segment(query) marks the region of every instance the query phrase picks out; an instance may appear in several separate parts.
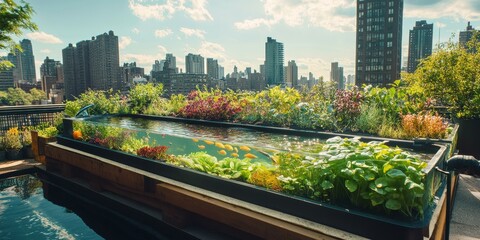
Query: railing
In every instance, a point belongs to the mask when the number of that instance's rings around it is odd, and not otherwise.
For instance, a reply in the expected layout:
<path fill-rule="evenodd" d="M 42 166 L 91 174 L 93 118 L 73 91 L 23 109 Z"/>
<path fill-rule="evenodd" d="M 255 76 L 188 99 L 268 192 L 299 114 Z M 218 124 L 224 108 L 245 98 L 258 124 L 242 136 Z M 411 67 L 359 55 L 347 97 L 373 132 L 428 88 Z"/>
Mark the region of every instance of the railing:
<path fill-rule="evenodd" d="M 33 105 L 11 106 L 0 106 L 0 135 L 10 128 L 14 127 L 18 127 L 20 128 L 30 126 L 36 126 L 43 123 L 53 123 L 55 119 L 55 113 L 63 112 L 65 108 L 65 104 L 50 104 L 46 105 Z"/>

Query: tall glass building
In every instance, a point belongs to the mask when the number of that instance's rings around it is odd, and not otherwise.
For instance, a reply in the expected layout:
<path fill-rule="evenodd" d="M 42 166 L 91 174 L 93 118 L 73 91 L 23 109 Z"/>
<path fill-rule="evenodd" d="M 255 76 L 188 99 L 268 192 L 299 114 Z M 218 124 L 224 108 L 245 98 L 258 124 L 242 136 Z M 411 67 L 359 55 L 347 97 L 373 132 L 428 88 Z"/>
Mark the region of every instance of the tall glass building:
<path fill-rule="evenodd" d="M 280 85 L 284 84 L 284 52 L 283 43 L 278 42 L 274 39 L 268 36 L 265 46 L 265 73 L 266 83 L 269 85 Z"/>
<path fill-rule="evenodd" d="M 429 56 L 432 54 L 433 34 L 433 24 L 429 24 L 424 20 L 420 20 L 422 21 L 417 21 L 413 29 L 409 31 L 409 43 L 407 72 L 412 73 L 416 70 L 420 60 Z"/>

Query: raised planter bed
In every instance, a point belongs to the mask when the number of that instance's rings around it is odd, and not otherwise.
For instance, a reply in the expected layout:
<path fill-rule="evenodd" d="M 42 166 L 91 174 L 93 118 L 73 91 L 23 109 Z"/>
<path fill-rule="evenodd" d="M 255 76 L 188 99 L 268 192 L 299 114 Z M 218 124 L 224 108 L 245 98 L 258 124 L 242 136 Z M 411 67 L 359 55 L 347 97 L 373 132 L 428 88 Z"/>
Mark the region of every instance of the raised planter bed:
<path fill-rule="evenodd" d="M 435 203 L 425 205 L 425 217 L 421 220 L 414 220 L 396 219 L 386 216 L 374 214 L 354 209 L 336 206 L 280 193 L 245 183 L 226 179 L 215 176 L 153 160 L 143 158 L 130 154 L 71 139 L 72 121 L 68 119 L 63 123 L 66 135 L 57 137 L 57 143 L 106 158 L 133 167 L 165 177 L 234 198 L 312 221 L 357 234 L 365 237 L 377 239 L 417 239 L 430 236 L 432 223 L 438 219 L 432 218 L 433 213 L 439 209 Z M 445 160 L 449 155 L 450 145 L 427 144 L 419 145 L 412 141 L 368 137 L 364 140 L 389 140 L 389 145 L 407 148 L 432 155 L 425 170 L 426 175 L 424 201 L 428 204 L 433 196 L 441 197 L 444 187 L 444 178 L 435 171 L 436 166 L 442 167 Z M 336 136 L 336 134 L 310 131 L 248 125 L 247 127 L 262 131 L 305 136 L 313 136 L 323 138 Z M 167 118 L 172 121 L 180 121 L 198 124 L 213 124 L 218 127 L 219 123 L 223 127 L 245 127 L 235 123 L 223 123 L 208 121 L 187 119 Z M 341 134 L 342 137 L 352 137 L 352 135 Z"/>

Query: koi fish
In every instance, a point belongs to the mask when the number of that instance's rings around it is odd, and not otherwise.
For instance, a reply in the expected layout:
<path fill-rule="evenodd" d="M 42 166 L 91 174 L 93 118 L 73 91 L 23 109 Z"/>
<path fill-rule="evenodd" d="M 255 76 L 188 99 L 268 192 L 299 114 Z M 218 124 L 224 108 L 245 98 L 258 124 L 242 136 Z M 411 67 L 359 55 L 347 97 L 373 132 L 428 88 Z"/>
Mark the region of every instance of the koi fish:
<path fill-rule="evenodd" d="M 233 151 L 233 147 L 231 145 L 227 144 L 223 145 L 225 146 L 225 150 L 226 149 L 229 151 Z"/>
<path fill-rule="evenodd" d="M 214 142 L 209 140 L 204 140 L 204 142 L 209 145 L 215 144 L 214 143 Z"/>
<path fill-rule="evenodd" d="M 247 152 L 251 150 L 248 146 L 241 146 L 240 149 L 244 151 L 248 151 Z"/>
<path fill-rule="evenodd" d="M 203 150 L 204 148 L 205 150 L 205 146 L 203 145 L 198 145 L 198 148 Z"/>
<path fill-rule="evenodd" d="M 199 140 L 195 138 L 192 138 L 193 143 L 194 142 L 198 142 Z"/>
<path fill-rule="evenodd" d="M 227 154 L 225 150 L 221 150 L 217 152 L 222 155 L 226 155 Z"/>
<path fill-rule="evenodd" d="M 224 144 L 223 144 L 220 142 L 216 142 L 215 145 L 216 147 L 224 149 L 222 148 L 225 148 Z"/>
<path fill-rule="evenodd" d="M 231 156 L 237 158 L 240 156 L 236 153 L 231 153 Z"/>
<path fill-rule="evenodd" d="M 250 153 L 248 153 L 244 155 L 245 158 L 254 159 L 258 157 Z"/>

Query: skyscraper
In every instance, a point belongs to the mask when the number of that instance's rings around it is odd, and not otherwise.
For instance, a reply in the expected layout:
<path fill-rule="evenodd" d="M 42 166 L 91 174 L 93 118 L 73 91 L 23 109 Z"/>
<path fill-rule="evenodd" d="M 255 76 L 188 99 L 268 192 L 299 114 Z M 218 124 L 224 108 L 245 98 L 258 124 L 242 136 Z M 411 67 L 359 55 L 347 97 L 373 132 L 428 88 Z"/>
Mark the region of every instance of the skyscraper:
<path fill-rule="evenodd" d="M 62 64 L 58 61 L 53 60 L 55 59 L 51 59 L 47 56 L 40 68 L 41 83 L 42 89 L 47 95 L 48 96 L 50 96 L 53 85 L 59 83 L 59 82 L 63 83 L 63 69 Z"/>
<path fill-rule="evenodd" d="M 413 29 L 409 31 L 409 44 L 407 72 L 412 73 L 416 70 L 420 60 L 429 56 L 432 54 L 433 34 L 433 24 L 429 24 L 424 20 L 420 20 L 422 21 L 417 21 Z"/>
<path fill-rule="evenodd" d="M 72 99 L 84 92 L 89 88 L 97 90 L 108 90 L 110 89 L 117 90 L 121 88 L 119 59 L 118 36 L 114 35 L 113 31 L 109 31 L 109 34 L 105 33 L 91 39 L 78 42 L 75 47 L 71 44 L 66 48 L 62 50 L 64 67 L 65 89 L 65 98 Z"/>
<path fill-rule="evenodd" d="M 34 84 L 36 81 L 36 76 L 35 63 L 31 41 L 28 39 L 23 39 L 20 43 L 21 47 L 23 51 L 18 55 L 22 57 L 21 58 L 22 71 L 23 79 L 29 82 Z"/>
<path fill-rule="evenodd" d="M 97 36 L 98 37 L 92 39 L 89 43 L 89 53 L 91 77 L 91 88 L 95 90 L 106 90 L 110 89 L 117 90 L 121 88 L 120 84 L 119 51 L 118 40 L 118 36 L 115 36 L 113 31 L 109 31 L 109 34 L 105 33 Z"/>
<path fill-rule="evenodd" d="M 185 57 L 186 71 L 186 73 L 191 74 L 203 74 L 205 73 L 204 68 L 204 59 L 201 55 L 197 55 L 190 53 Z"/>
<path fill-rule="evenodd" d="M 62 56 L 64 67 L 64 80 L 65 98 L 69 100 L 71 100 L 85 90 L 84 88 L 82 92 L 81 89 L 78 89 L 78 84 L 76 80 L 75 68 L 75 47 L 70 43 L 67 47 L 62 50 Z"/>
<path fill-rule="evenodd" d="M 356 84 L 358 86 L 365 84 L 369 84 L 377 86 L 385 86 L 400 78 L 401 63 L 402 41 L 403 0 L 391 0 L 387 1 L 369 0 L 357 0 L 357 7 L 356 46 L 356 66 L 355 70 Z"/>
<path fill-rule="evenodd" d="M 465 31 L 460 31 L 459 38 L 459 42 L 460 46 L 465 47 L 466 44 L 472 37 L 477 30 L 471 26 L 470 22 L 469 21 Z"/>
<path fill-rule="evenodd" d="M 274 39 L 268 36 L 265 46 L 265 73 L 266 83 L 269 85 L 279 85 L 284 84 L 284 50 L 283 43 L 278 42 Z"/>
<path fill-rule="evenodd" d="M 0 71 L 0 91 L 5 91 L 9 89 L 7 88 L 13 88 L 14 86 L 13 68 L 11 68 L 7 70 Z M 7 60 L 11 60 L 7 57 L 0 57 L 0 61 Z"/>
<path fill-rule="evenodd" d="M 345 86 L 344 81 L 343 71 L 343 67 L 339 67 L 339 66 L 338 62 L 332 62 L 331 65 L 330 79 L 331 81 L 336 83 L 337 87 L 337 89 L 344 89 Z"/>
<path fill-rule="evenodd" d="M 207 58 L 207 74 L 209 79 L 219 79 L 218 75 L 219 71 L 219 69 L 218 60 L 211 58 Z"/>
<path fill-rule="evenodd" d="M 295 88 L 298 86 L 298 67 L 295 62 L 296 61 L 292 60 L 288 62 L 286 74 L 287 78 L 286 82 L 287 84 L 287 86 Z"/>
<path fill-rule="evenodd" d="M 172 55 L 174 54 L 168 53 L 167 52 L 165 61 L 168 61 L 169 63 L 169 67 L 170 69 L 174 69 L 176 74 L 177 72 L 178 74 L 178 71 L 176 65 L 176 57 Z"/>
<path fill-rule="evenodd" d="M 23 39 L 20 43 L 20 45 L 23 51 L 15 50 L 15 54 L 9 54 L 8 58 L 10 62 L 11 62 L 16 66 L 13 70 L 14 81 L 17 82 L 21 80 L 27 81 L 29 83 L 35 84 L 36 80 L 35 62 L 33 52 L 31 41 L 27 39 Z"/>

